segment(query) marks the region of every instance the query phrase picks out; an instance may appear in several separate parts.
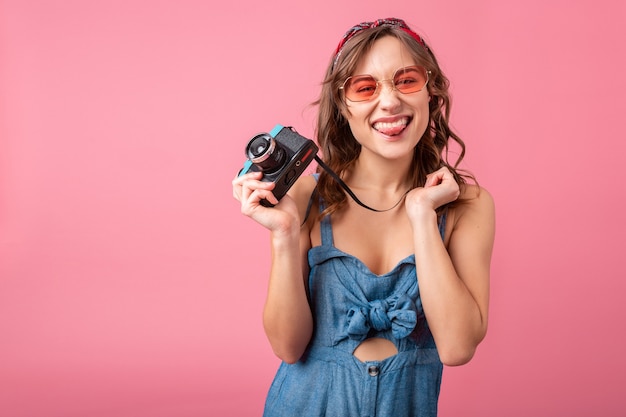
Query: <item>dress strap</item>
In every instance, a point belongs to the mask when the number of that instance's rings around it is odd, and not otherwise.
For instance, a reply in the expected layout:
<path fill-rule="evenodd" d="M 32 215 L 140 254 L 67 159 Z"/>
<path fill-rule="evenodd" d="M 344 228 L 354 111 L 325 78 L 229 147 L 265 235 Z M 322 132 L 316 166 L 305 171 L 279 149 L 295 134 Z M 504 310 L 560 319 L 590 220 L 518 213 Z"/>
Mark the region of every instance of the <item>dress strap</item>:
<path fill-rule="evenodd" d="M 334 246 L 333 238 L 332 229 L 330 221 L 330 215 L 325 215 L 320 222 L 321 236 L 321 240 L 322 246 Z M 317 194 L 318 197 L 319 214 L 325 210 L 325 204 L 323 198 L 319 194 L 314 192 L 312 195 L 307 208 L 307 218 L 310 209 L 312 205 L 313 199 Z M 317 182 L 319 179 L 319 173 L 313 173 L 312 175 Z"/>
<path fill-rule="evenodd" d="M 321 238 L 322 246 L 333 246 L 334 244 L 333 238 L 332 227 L 330 217 L 330 215 L 326 215 L 320 220 Z M 319 203 L 319 208 L 321 214 L 325 208 L 325 203 L 320 196 Z"/>

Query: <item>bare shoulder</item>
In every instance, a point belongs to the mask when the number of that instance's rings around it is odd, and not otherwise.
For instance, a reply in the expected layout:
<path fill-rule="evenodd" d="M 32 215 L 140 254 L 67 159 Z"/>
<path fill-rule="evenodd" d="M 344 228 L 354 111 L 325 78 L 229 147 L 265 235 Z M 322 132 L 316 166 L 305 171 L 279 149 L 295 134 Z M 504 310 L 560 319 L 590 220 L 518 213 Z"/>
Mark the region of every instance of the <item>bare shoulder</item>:
<path fill-rule="evenodd" d="M 474 184 L 465 184 L 462 188 L 458 206 L 459 210 L 459 214 L 469 211 L 472 212 L 476 210 L 482 212 L 487 215 L 493 214 L 494 210 L 494 201 L 492 195 L 484 188 Z"/>
<path fill-rule="evenodd" d="M 449 212 L 449 223 L 446 232 L 446 240 L 448 241 L 454 235 L 467 235 L 471 236 L 478 233 L 488 238 L 493 235 L 495 224 L 495 205 L 494 200 L 490 192 L 484 188 L 474 184 L 466 184 L 461 189 L 461 195 Z"/>
<path fill-rule="evenodd" d="M 465 283 L 476 299 L 487 304 L 490 272 L 490 266 L 495 237 L 495 210 L 493 197 L 488 191 L 475 185 L 465 185 L 463 189 L 459 200 L 455 206 L 450 209 L 451 221 L 446 227 L 445 245 L 458 275 Z"/>

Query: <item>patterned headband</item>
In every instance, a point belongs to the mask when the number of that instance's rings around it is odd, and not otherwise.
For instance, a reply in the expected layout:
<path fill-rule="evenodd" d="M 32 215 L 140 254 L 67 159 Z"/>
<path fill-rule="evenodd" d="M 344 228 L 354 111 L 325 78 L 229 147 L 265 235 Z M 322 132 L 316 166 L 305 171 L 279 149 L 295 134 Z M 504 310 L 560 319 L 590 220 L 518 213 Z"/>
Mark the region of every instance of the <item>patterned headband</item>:
<path fill-rule="evenodd" d="M 412 30 L 409 27 L 403 20 L 395 18 L 389 18 L 385 19 L 381 19 L 371 22 L 362 22 L 351 28 L 344 34 L 335 51 L 335 57 L 333 61 L 333 69 L 334 69 L 343 50 L 344 44 L 356 34 L 362 30 L 374 28 L 381 26 L 387 26 L 396 27 L 407 33 L 426 49 L 428 49 L 422 38 Z"/>

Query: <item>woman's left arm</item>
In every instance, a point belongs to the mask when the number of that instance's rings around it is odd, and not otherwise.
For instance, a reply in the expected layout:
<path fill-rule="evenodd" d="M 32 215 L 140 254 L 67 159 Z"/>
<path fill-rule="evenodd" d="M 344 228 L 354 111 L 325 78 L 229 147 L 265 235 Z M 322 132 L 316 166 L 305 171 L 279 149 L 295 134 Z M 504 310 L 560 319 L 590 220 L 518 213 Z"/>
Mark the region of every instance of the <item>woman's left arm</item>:
<path fill-rule="evenodd" d="M 456 199 L 460 192 L 447 168 L 430 175 L 424 188 L 417 189 L 407 198 L 406 207 L 413 226 L 414 245 L 418 280 L 422 305 L 442 362 L 450 366 L 466 364 L 473 356 L 476 348 L 486 335 L 488 318 L 490 266 L 495 233 L 495 211 L 492 196 L 485 190 L 473 185 L 464 186 L 461 198 L 453 210 L 448 226 L 451 230 L 446 248 L 438 229 L 435 208 Z"/>

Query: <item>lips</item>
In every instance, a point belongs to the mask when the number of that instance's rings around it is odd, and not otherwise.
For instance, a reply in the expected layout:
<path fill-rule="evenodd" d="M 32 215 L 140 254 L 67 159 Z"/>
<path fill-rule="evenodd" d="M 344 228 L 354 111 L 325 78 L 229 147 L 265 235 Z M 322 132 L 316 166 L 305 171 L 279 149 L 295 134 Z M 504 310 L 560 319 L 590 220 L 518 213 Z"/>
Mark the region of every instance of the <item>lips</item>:
<path fill-rule="evenodd" d="M 399 119 L 391 121 L 378 121 L 373 124 L 373 128 L 377 131 L 385 135 L 390 136 L 398 135 L 400 133 L 405 129 L 408 124 L 410 120 L 407 116 Z"/>

